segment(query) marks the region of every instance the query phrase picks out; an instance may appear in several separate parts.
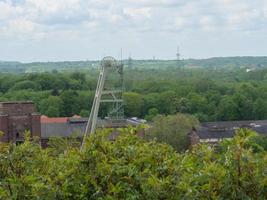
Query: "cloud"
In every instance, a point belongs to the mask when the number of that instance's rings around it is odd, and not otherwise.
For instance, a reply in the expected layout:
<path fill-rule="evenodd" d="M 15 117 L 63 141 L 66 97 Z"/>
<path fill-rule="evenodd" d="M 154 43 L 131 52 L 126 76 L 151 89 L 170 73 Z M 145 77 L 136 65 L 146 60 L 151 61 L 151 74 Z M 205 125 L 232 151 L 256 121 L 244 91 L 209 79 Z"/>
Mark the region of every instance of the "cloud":
<path fill-rule="evenodd" d="M 143 8 L 124 8 L 123 10 L 123 14 L 130 17 L 134 19 L 138 19 L 149 18 L 151 17 L 151 8 L 145 7 Z"/>
<path fill-rule="evenodd" d="M 54 41 L 56 37 L 67 43 L 71 40 L 80 43 L 84 43 L 90 40 L 103 40 L 110 41 L 107 39 L 118 37 L 118 41 L 123 38 L 131 44 L 135 41 L 145 42 L 153 37 L 158 41 L 164 38 L 172 38 L 172 41 L 177 41 L 177 38 L 193 38 L 197 35 L 214 34 L 214 35 L 234 33 L 237 34 L 247 32 L 265 32 L 267 25 L 267 0 L 159 0 L 61 0 L 0 0 L 0 41 L 24 41 L 34 40 L 45 41 Z"/>
<path fill-rule="evenodd" d="M 45 27 L 62 28 L 62 26 L 70 26 L 70 29 L 77 28 L 82 28 L 83 24 L 97 24 L 105 26 L 114 24 L 123 25 L 125 29 L 131 29 L 132 25 L 135 24 L 134 28 L 138 27 L 137 22 L 142 27 L 142 21 L 149 20 L 150 25 L 146 22 L 145 26 L 149 26 L 150 30 L 155 30 L 156 26 L 163 30 L 181 30 L 182 28 L 208 30 L 220 27 L 222 29 L 236 29 L 240 28 L 245 29 L 263 28 L 263 24 L 266 24 L 266 9 L 264 9 L 264 1 L 260 0 L 256 0 L 252 2 L 248 0 L 201 0 L 197 1 L 193 0 L 189 1 L 181 0 L 127 0 L 123 1 L 107 0 L 56 0 L 23 0 L 17 1 L 5 0 L 0 2 L 0 21 L 3 26 L 8 26 L 10 20 L 17 20 L 22 18 L 34 24 L 38 24 L 45 29 Z"/>

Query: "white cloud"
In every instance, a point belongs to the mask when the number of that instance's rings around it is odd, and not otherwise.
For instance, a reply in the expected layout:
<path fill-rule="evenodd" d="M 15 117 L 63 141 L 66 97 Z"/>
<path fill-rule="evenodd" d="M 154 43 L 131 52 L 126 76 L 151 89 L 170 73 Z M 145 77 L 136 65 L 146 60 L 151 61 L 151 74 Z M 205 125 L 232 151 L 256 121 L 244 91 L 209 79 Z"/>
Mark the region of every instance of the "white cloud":
<path fill-rule="evenodd" d="M 217 23 L 218 23 L 214 17 L 210 16 L 201 16 L 199 20 L 199 25 L 202 30 L 208 31 L 212 31 L 216 30 L 216 29 L 218 25 Z"/>
<path fill-rule="evenodd" d="M 13 6 L 10 1 L 0 1 L 0 21 L 3 20 L 7 20 L 12 18 L 16 16 L 15 15 L 23 13 L 23 9 L 22 8 L 17 6 Z"/>
<path fill-rule="evenodd" d="M 145 20 L 145 25 L 148 29 L 155 30 L 156 26 L 163 30 L 169 30 L 173 27 L 173 31 L 185 28 L 192 30 L 193 29 L 207 30 L 216 28 L 225 29 L 235 29 L 244 28 L 248 30 L 256 28 L 255 24 L 267 23 L 263 19 L 266 15 L 266 11 L 263 0 L 256 0 L 252 3 L 248 0 L 201 0 L 197 1 L 193 0 L 189 1 L 181 0 L 127 0 L 123 1 L 109 0 L 53 0 L 25 0 L 15 4 L 10 0 L 5 0 L 0 2 L 0 22 L 2 26 L 8 26 L 10 20 L 16 20 L 23 19 L 34 24 L 39 24 L 43 31 L 49 31 L 48 27 L 53 27 L 53 29 L 62 29 L 62 26 L 79 29 L 86 23 L 99 25 L 98 27 L 117 24 L 123 25 L 125 29 L 137 28 L 139 22 L 141 27 Z M 96 29 L 97 26 L 93 25 Z"/>
<path fill-rule="evenodd" d="M 236 34 L 244 32 L 265 32 L 267 28 L 267 0 L 163 0 L 66 0 L 0 0 L 0 41 L 13 41 L 17 39 L 27 41 L 31 39 L 43 41 L 54 41 L 55 38 L 59 38 L 67 43 L 71 40 L 81 43 L 85 41 L 93 39 L 100 41 L 104 38 L 118 37 L 118 41 L 122 38 L 128 38 L 129 44 L 133 44 L 129 41 L 139 41 L 144 43 L 146 39 L 154 37 L 156 42 L 163 38 L 172 38 L 172 42 L 176 42 L 181 38 L 193 38 L 197 35 L 208 34 L 213 31 L 214 35 L 231 33 Z M 135 38 L 129 38 L 130 34 Z"/>
<path fill-rule="evenodd" d="M 149 18 L 151 17 L 151 8 L 145 7 L 143 8 L 125 8 L 123 9 L 123 13 L 127 16 L 128 16 L 134 19 L 138 19 Z"/>
<path fill-rule="evenodd" d="M 31 33 L 33 32 L 35 28 L 35 24 L 31 21 L 23 19 L 16 19 L 14 20 L 10 20 L 8 24 L 8 28 L 13 31 L 15 32 L 13 33 Z"/>

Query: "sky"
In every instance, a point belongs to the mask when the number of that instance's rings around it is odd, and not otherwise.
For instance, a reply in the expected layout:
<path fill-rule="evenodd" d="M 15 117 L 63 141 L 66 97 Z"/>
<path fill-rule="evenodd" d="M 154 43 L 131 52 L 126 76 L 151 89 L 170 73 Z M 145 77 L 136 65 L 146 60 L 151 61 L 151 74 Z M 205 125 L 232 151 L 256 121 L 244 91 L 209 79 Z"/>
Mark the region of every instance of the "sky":
<path fill-rule="evenodd" d="M 105 56 L 109 55 L 119 59 L 121 50 L 123 59 L 130 56 L 134 59 L 150 59 L 154 57 L 158 59 L 175 59 L 178 45 L 182 58 L 204 58 L 224 56 L 265 56 L 267 52 L 267 0 L 0 0 L 0 60 L 28 62 L 41 61 L 86 60 L 98 60 Z"/>

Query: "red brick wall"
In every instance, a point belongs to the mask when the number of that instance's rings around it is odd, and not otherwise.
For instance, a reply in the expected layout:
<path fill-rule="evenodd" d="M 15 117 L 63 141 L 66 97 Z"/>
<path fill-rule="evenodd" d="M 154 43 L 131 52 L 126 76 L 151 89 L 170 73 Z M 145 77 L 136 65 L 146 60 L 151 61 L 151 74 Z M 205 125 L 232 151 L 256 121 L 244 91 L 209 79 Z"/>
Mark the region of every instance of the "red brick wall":
<path fill-rule="evenodd" d="M 31 102 L 6 102 L 4 103 L 0 103 L 0 112 L 7 114 L 11 116 L 20 115 L 28 114 L 36 112 L 36 110 L 34 104 Z"/>
<path fill-rule="evenodd" d="M 32 138 L 32 136 L 36 136 L 41 137 L 41 128 L 40 115 L 33 112 L 37 111 L 36 110 L 34 104 L 31 102 L 10 102 L 8 103 L 0 103 L 0 112 L 4 113 L 4 115 L 0 116 L 0 130 L 2 130 L 5 134 L 4 136 L 0 138 L 0 140 L 4 142 L 15 141 L 23 141 L 24 139 L 25 131 L 30 131 Z"/>
<path fill-rule="evenodd" d="M 0 141 L 3 142 L 9 142 L 8 126 L 8 117 L 6 115 L 2 115 L 1 117 L 0 115 L 0 131 L 3 132 L 4 135 L 2 136 L 0 136 Z"/>
<path fill-rule="evenodd" d="M 12 140 L 12 141 L 16 141 L 16 139 L 20 140 L 24 140 L 24 135 L 25 131 L 31 131 L 31 116 L 29 115 L 26 115 L 22 116 L 9 116 L 8 122 L 9 126 L 8 133 L 9 131 L 9 135 Z"/>

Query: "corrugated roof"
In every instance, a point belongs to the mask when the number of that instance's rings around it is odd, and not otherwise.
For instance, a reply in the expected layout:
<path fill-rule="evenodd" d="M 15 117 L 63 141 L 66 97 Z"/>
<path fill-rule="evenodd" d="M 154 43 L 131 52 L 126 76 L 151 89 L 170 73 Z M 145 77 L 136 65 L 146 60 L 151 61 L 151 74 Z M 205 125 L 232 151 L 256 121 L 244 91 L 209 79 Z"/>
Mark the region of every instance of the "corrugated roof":
<path fill-rule="evenodd" d="M 44 121 L 48 119 L 44 115 L 43 119 L 44 119 L 41 124 L 41 137 L 44 138 L 54 137 L 58 136 L 63 137 L 69 137 L 73 135 L 74 134 L 75 136 L 82 137 L 85 131 L 88 119 L 89 118 L 67 118 L 67 120 L 58 123 L 51 120 L 53 122 Z M 97 123 L 97 127 L 100 128 L 110 128 L 125 127 L 129 125 L 135 126 L 138 124 L 134 124 L 126 120 L 121 120 L 117 121 L 107 120 L 98 119 Z M 57 121 L 61 121 L 61 118 L 60 120 Z"/>
<path fill-rule="evenodd" d="M 41 136 L 42 138 L 57 137 L 69 137 L 73 135 L 74 135 L 78 137 L 82 137 L 86 127 L 86 123 L 79 124 L 61 123 L 45 123 L 41 124 Z"/>
<path fill-rule="evenodd" d="M 213 122 L 209 122 L 201 123 L 201 125 L 198 130 L 197 133 L 199 135 L 200 139 L 217 138 L 230 138 L 234 136 L 236 130 L 240 128 L 249 128 L 255 131 L 260 134 L 267 134 L 267 120 L 256 120 L 254 121 L 251 120 L 247 121 L 229 121 Z"/>

